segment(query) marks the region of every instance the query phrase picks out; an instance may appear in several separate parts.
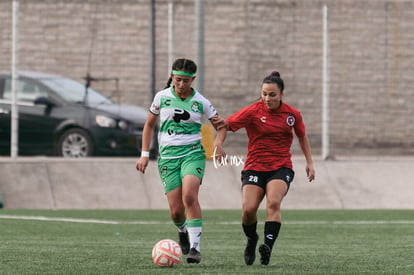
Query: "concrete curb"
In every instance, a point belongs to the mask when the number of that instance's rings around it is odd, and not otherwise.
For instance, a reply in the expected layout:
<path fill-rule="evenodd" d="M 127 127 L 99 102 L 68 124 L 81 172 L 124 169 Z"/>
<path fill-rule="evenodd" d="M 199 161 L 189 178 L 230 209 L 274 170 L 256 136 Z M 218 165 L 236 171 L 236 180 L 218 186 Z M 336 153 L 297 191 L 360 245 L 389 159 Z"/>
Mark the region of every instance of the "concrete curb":
<path fill-rule="evenodd" d="M 3 208 L 55 209 L 167 209 L 168 205 L 159 179 L 156 162 L 152 160 L 145 174 L 135 171 L 135 158 L 94 158 L 70 160 L 58 158 L 35 157 L 33 158 L 0 158 L 0 193 L 3 197 Z M 346 158 L 334 161 L 315 160 L 316 180 L 311 183 L 306 182 L 305 163 L 302 157 L 294 157 L 295 179 L 283 203 L 283 209 L 414 209 L 414 185 L 410 183 L 414 172 L 414 158 L 408 157 L 379 159 L 375 158 Z M 240 175 L 241 166 L 231 165 L 216 167 L 213 161 L 208 161 L 200 193 L 200 201 L 203 209 L 241 209 Z M 266 202 L 261 205 L 262 209 Z"/>

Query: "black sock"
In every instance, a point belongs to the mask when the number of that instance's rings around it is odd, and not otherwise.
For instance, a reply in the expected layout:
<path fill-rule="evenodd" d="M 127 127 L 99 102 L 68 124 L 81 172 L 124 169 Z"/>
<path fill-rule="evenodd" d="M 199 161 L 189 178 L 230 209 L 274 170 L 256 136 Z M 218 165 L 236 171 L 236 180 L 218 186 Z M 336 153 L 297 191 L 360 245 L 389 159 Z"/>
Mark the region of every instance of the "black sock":
<path fill-rule="evenodd" d="M 265 239 L 264 243 L 269 246 L 269 247 L 271 250 L 277 238 L 281 227 L 281 223 L 272 221 L 267 221 L 266 223 L 265 221 L 264 232 Z"/>
<path fill-rule="evenodd" d="M 244 233 L 245 234 L 247 238 L 251 239 L 252 238 L 256 238 L 257 236 L 256 229 L 257 231 L 257 222 L 254 223 L 250 225 L 248 225 L 242 224 L 243 229 Z"/>

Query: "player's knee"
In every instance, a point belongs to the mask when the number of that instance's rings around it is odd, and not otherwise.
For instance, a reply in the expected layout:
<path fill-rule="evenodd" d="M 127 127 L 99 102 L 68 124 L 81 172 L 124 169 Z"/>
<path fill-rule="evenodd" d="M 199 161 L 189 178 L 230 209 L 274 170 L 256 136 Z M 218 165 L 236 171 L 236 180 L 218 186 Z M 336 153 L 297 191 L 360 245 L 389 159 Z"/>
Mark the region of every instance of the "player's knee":
<path fill-rule="evenodd" d="M 242 220 L 246 222 L 254 221 L 256 219 L 256 215 L 257 209 L 253 207 L 243 207 L 242 216 Z"/>
<path fill-rule="evenodd" d="M 180 213 L 177 211 L 171 210 L 170 212 L 170 216 L 173 221 L 175 222 L 180 220 Z"/>
<path fill-rule="evenodd" d="M 281 202 L 279 201 L 268 201 L 267 206 L 267 211 L 276 212 L 280 212 L 281 206 Z"/>
<path fill-rule="evenodd" d="M 181 222 L 185 217 L 185 210 L 184 208 L 180 206 L 181 207 L 171 207 L 170 210 L 170 216 L 173 221 L 179 223 L 177 222 Z"/>
<path fill-rule="evenodd" d="M 191 208 L 197 205 L 198 204 L 198 200 L 196 196 L 190 195 L 184 195 L 183 198 L 183 202 L 185 206 L 186 209 Z"/>

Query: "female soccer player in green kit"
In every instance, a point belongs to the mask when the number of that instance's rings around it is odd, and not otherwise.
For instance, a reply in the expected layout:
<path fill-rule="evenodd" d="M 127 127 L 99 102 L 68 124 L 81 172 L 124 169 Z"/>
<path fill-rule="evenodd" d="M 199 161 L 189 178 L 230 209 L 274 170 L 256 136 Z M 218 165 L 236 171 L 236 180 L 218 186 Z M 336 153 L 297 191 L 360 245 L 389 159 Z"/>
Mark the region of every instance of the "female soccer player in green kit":
<path fill-rule="evenodd" d="M 187 263 L 193 263 L 201 262 L 200 245 L 200 238 L 202 230 L 202 213 L 198 198 L 199 190 L 204 173 L 206 160 L 205 151 L 201 143 L 201 138 L 202 116 L 206 116 L 210 121 L 213 117 L 218 123 L 211 124 L 217 129 L 223 119 L 219 118 L 217 112 L 209 100 L 192 88 L 197 66 L 192 60 L 180 58 L 173 63 L 170 77 L 165 88 L 156 94 L 150 107 L 148 117 L 143 132 L 141 156 L 136 163 L 136 169 L 144 173 L 149 161 L 149 151 L 153 130 L 159 118 L 161 123 L 158 138 L 160 155 L 158 161 L 159 172 L 169 205 L 171 218 L 179 232 L 179 243 L 184 254 L 188 254 Z M 226 131 L 222 127 L 219 131 Z"/>

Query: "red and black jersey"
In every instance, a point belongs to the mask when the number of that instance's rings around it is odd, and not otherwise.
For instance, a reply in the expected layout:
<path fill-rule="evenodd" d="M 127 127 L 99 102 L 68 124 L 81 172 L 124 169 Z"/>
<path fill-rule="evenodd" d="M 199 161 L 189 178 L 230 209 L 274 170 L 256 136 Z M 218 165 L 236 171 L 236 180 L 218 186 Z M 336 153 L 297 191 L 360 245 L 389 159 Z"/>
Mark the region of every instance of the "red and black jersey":
<path fill-rule="evenodd" d="M 227 120 L 230 130 L 234 132 L 241 128 L 245 128 L 249 139 L 248 146 L 248 153 L 243 170 L 268 171 L 276 170 L 282 167 L 292 168 L 291 154 L 290 150 L 293 140 L 293 129 L 297 137 L 302 137 L 306 135 L 305 127 L 300 112 L 291 106 L 282 102 L 280 107 L 276 110 L 271 110 L 266 107 L 262 100 L 242 109 L 231 116 Z"/>

